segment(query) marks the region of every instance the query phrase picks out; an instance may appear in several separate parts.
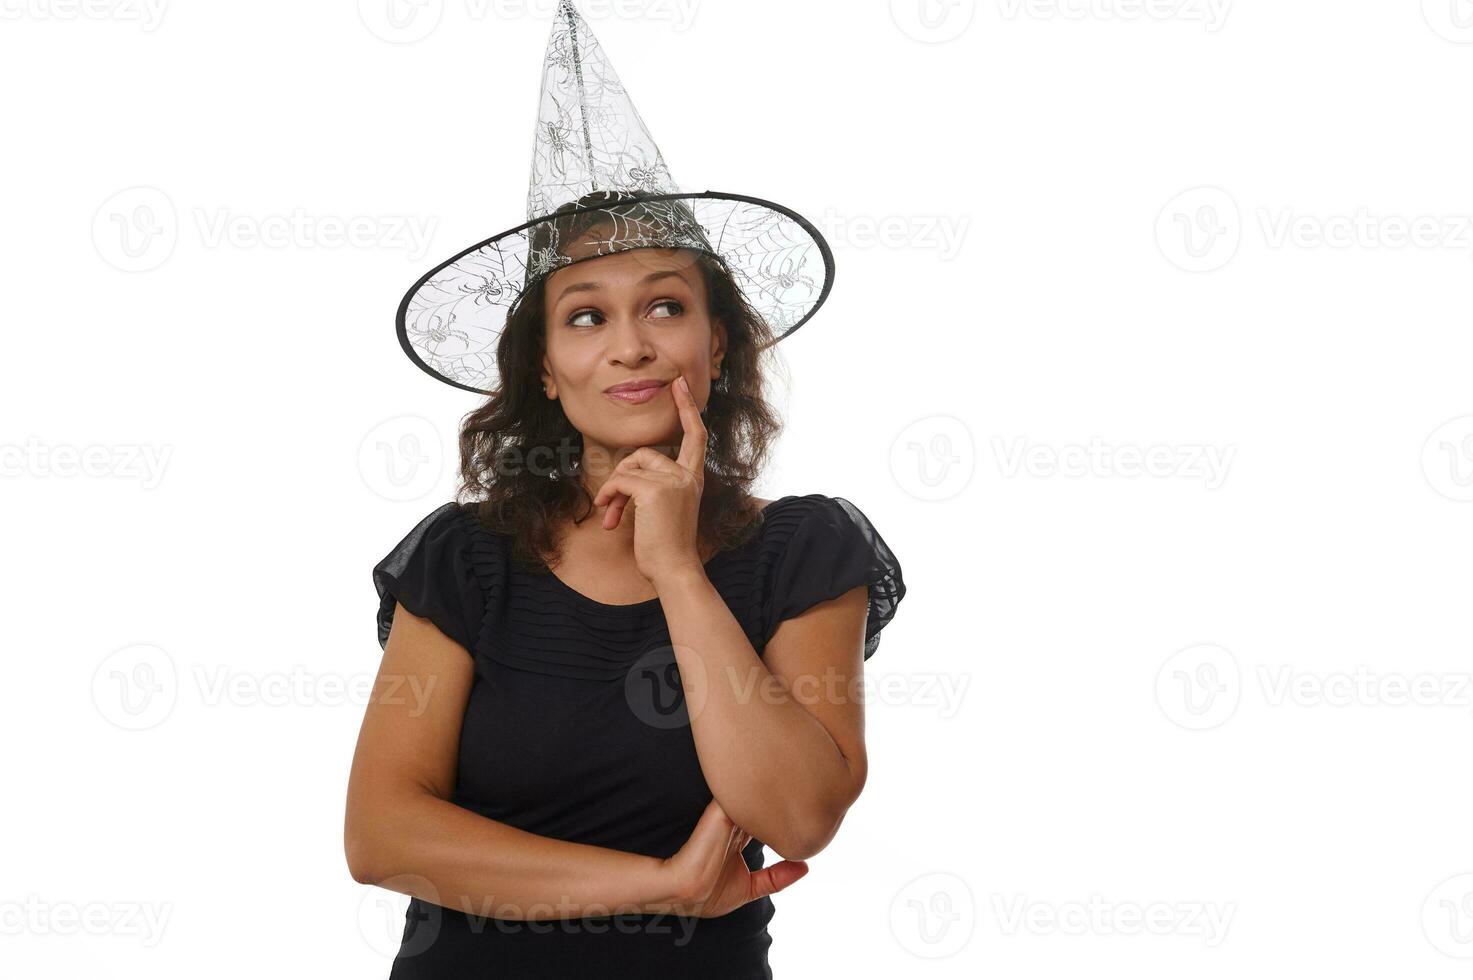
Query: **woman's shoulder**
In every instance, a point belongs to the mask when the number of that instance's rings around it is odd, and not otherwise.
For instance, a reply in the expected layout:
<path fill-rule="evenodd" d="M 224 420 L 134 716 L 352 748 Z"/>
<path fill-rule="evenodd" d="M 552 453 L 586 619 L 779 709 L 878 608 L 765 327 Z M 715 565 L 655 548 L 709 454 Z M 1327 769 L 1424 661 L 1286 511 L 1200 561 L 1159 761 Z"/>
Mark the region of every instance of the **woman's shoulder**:
<path fill-rule="evenodd" d="M 856 510 L 852 504 L 844 498 L 818 492 L 787 494 L 771 500 L 756 500 L 766 521 L 789 526 L 815 514 L 836 517 L 844 516 Z"/>
<path fill-rule="evenodd" d="M 892 619 L 905 591 L 899 560 L 864 511 L 845 497 L 815 492 L 783 496 L 766 508 L 766 536 L 762 554 L 770 561 L 765 588 L 764 643 L 780 623 L 821 601 L 832 599 L 859 585 L 868 586 L 868 608 L 864 657 L 868 659 L 877 649 L 880 630 Z"/>

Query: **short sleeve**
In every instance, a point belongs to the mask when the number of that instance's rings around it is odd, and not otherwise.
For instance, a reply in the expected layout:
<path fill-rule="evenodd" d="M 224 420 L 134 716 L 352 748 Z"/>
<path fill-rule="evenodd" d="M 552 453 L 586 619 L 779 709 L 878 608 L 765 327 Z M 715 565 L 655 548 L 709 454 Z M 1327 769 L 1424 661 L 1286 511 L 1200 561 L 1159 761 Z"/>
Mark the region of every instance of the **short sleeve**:
<path fill-rule="evenodd" d="M 430 620 L 448 637 L 469 651 L 474 651 L 485 606 L 483 591 L 472 561 L 472 541 L 466 516 L 455 501 L 443 504 L 420 521 L 372 570 L 373 582 L 378 595 L 377 628 L 380 647 L 386 647 L 397 601 L 413 614 Z"/>
<path fill-rule="evenodd" d="M 864 659 L 868 660 L 877 650 L 881 631 L 893 618 L 905 591 L 899 561 L 873 525 L 857 507 L 844 498 L 812 494 L 797 499 L 795 508 L 772 517 L 778 552 L 767 593 L 766 636 L 769 640 L 783 620 L 792 618 L 820 602 L 835 598 L 860 585 L 868 585 L 868 615 L 865 634 Z"/>

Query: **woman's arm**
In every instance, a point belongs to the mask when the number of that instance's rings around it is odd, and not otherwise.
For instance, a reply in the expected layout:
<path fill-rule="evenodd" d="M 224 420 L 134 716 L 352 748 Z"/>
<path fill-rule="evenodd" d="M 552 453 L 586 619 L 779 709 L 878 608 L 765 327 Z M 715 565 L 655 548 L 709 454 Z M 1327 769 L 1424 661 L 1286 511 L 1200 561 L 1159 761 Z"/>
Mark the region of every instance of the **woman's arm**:
<path fill-rule="evenodd" d="M 734 822 L 787 859 L 805 860 L 827 845 L 864 785 L 867 769 L 863 735 L 862 666 L 868 601 L 864 585 L 782 622 L 760 657 L 702 567 L 690 565 L 656 582 L 690 709 L 691 724 L 702 769 L 716 799 Z"/>
<path fill-rule="evenodd" d="M 392 628 L 358 740 L 348 786 L 344 840 L 348 866 L 356 881 L 378 885 L 476 916 L 536 920 L 636 912 L 667 912 L 685 896 L 672 894 L 661 859 L 540 836 L 485 817 L 449 802 L 453 791 L 461 725 L 473 675 L 473 661 L 466 651 L 427 620 L 414 615 L 397 605 Z"/>

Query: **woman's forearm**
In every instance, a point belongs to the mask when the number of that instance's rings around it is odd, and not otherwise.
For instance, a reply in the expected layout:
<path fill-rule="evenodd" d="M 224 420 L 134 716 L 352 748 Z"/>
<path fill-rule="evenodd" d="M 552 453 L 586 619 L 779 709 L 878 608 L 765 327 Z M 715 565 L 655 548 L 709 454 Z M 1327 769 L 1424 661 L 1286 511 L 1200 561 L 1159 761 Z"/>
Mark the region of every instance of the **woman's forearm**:
<path fill-rule="evenodd" d="M 349 820 L 348 857 L 355 878 L 475 916 L 530 921 L 603 915 L 668 911 L 680 896 L 672 895 L 658 858 L 540 836 L 482 816 L 427 792 L 413 788 L 363 808 L 372 815 Z"/>
<path fill-rule="evenodd" d="M 715 796 L 732 820 L 786 858 L 805 859 L 828 842 L 852 799 L 850 766 L 822 724 L 769 671 L 716 588 L 699 568 L 656 583 L 682 678 L 704 678 L 700 709 L 690 721 L 703 773 Z"/>

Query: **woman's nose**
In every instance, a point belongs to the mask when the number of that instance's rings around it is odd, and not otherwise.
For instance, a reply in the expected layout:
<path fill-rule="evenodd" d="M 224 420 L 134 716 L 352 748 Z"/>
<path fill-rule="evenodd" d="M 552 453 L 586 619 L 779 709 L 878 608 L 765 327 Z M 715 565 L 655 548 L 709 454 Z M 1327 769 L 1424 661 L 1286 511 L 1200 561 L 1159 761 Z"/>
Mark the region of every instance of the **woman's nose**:
<path fill-rule="evenodd" d="M 610 329 L 606 334 L 609 340 L 609 358 L 628 363 L 645 359 L 653 354 L 647 325 L 638 317 L 627 315 L 618 315 L 609 322 Z"/>

